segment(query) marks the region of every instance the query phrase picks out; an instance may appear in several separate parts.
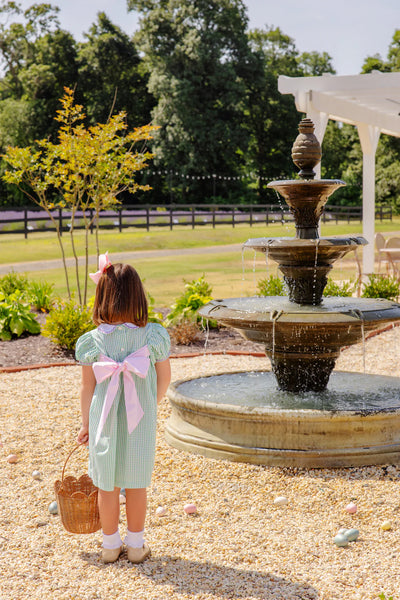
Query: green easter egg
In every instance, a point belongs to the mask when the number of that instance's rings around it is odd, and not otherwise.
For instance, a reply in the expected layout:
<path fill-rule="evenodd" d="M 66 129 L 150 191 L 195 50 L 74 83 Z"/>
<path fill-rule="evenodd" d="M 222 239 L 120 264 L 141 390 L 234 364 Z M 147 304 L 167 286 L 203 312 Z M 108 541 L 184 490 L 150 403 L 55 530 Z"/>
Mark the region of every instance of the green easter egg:
<path fill-rule="evenodd" d="M 349 542 L 346 536 L 342 534 L 337 534 L 334 538 L 334 543 L 339 547 L 345 547 L 347 546 Z"/>
<path fill-rule="evenodd" d="M 344 535 L 350 543 L 356 541 L 359 535 L 359 530 L 358 530 L 354 528 L 347 530 L 345 534 Z"/>

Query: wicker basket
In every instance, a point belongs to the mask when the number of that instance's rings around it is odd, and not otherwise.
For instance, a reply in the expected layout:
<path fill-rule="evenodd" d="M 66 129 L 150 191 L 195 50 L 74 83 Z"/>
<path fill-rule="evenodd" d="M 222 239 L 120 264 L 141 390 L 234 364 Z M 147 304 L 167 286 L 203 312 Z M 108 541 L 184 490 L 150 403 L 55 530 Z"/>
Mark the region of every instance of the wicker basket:
<path fill-rule="evenodd" d="M 85 534 L 93 533 L 101 528 L 98 506 L 98 489 L 93 483 L 92 479 L 86 474 L 83 475 L 78 479 L 72 476 L 64 477 L 65 469 L 68 461 L 73 452 L 83 445 L 78 445 L 68 455 L 63 468 L 61 480 L 57 480 L 54 485 L 55 492 L 60 516 L 63 525 L 69 533 Z"/>

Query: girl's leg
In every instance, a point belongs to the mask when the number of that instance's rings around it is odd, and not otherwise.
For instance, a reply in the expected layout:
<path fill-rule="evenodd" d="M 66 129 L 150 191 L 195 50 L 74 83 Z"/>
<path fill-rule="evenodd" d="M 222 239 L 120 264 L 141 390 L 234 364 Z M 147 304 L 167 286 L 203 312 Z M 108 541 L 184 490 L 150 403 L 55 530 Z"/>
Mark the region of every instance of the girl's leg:
<path fill-rule="evenodd" d="M 130 488 L 132 489 L 126 489 L 126 509 L 128 530 L 132 532 L 140 532 L 144 530 L 145 519 L 147 507 L 147 488 L 140 488 L 136 489 Z"/>
<path fill-rule="evenodd" d="M 146 488 L 132 489 L 126 489 L 126 508 L 128 529 L 125 541 L 127 545 L 127 552 L 128 560 L 134 563 L 141 563 L 150 553 L 150 549 L 144 540 L 144 528 L 147 505 L 147 492 Z"/>
<path fill-rule="evenodd" d="M 98 496 L 98 502 L 101 524 L 104 535 L 112 535 L 118 530 L 120 509 L 119 496 L 120 488 L 114 488 L 113 492 L 106 491 L 99 489 Z"/>

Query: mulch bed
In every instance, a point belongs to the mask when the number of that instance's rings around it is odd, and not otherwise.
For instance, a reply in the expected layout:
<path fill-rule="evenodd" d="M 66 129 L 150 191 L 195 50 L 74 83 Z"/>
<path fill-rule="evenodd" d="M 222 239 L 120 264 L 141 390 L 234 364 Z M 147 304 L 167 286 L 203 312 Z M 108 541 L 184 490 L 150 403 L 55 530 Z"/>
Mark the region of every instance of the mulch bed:
<path fill-rule="evenodd" d="M 30 335 L 9 341 L 0 341 L 0 368 L 8 367 L 62 363 L 75 363 L 74 352 L 62 349 L 47 338 L 41 335 Z M 233 352 L 254 353 L 263 353 L 264 349 L 262 345 L 245 340 L 240 334 L 230 329 L 222 328 L 216 331 L 204 332 L 199 333 L 198 340 L 188 345 L 177 344 L 171 339 L 171 355 L 199 354 L 206 352 L 215 352 L 228 353 Z M 43 322 L 44 316 L 39 315 L 38 320 Z"/>

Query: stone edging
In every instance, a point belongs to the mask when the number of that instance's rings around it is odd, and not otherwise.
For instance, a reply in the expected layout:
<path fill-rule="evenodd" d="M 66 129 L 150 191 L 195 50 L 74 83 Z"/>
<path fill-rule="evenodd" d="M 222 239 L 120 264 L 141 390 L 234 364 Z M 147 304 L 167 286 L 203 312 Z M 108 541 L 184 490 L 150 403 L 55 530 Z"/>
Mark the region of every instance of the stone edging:
<path fill-rule="evenodd" d="M 14 366 L 6 367 L 0 367 L 0 373 L 12 373 L 30 370 L 41 369 L 55 367 L 78 366 L 79 362 L 57 362 L 53 363 L 50 363 Z M 247 356 L 264 357 L 267 355 L 263 352 L 252 352 L 230 351 L 222 352 L 224 351 L 212 351 L 208 352 L 185 353 L 170 355 L 170 359 L 189 358 L 193 358 L 206 355 L 227 355 L 240 356 L 240 355 Z"/>

